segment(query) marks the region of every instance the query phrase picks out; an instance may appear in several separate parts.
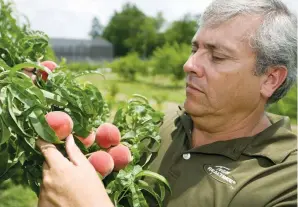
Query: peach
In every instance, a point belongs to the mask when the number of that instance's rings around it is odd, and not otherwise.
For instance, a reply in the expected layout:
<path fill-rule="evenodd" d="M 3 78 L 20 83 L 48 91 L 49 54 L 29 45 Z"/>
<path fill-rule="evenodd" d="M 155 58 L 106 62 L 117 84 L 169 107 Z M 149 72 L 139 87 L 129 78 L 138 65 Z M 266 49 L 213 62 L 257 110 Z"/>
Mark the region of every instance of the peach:
<path fill-rule="evenodd" d="M 54 111 L 47 113 L 45 116 L 46 120 L 50 127 L 54 130 L 57 137 L 61 140 L 62 140 L 69 136 L 71 133 L 73 129 L 73 122 L 71 118 L 67 113 L 60 111 Z"/>
<path fill-rule="evenodd" d="M 100 173 L 103 178 L 104 178 L 112 172 L 114 167 L 114 162 L 111 156 L 111 155 L 104 151 L 100 150 L 91 154 L 91 155 L 88 159 L 98 173 Z"/>
<path fill-rule="evenodd" d="M 76 136 L 87 148 L 91 146 L 95 141 L 95 133 L 94 131 L 92 132 L 85 138 L 78 136 Z"/>
<path fill-rule="evenodd" d="M 46 67 L 50 70 L 53 71 L 57 68 L 57 64 L 55 62 L 49 60 L 41 62 L 41 66 L 42 65 Z M 39 75 L 40 73 L 42 78 L 45 82 L 46 81 L 48 77 L 48 73 L 45 71 L 39 71 Z"/>
<path fill-rule="evenodd" d="M 97 128 L 96 133 L 96 143 L 101 147 L 106 148 L 110 148 L 111 146 L 115 146 L 119 144 L 120 143 L 121 135 L 119 129 L 114 125 L 110 123 L 104 123 Z"/>
<path fill-rule="evenodd" d="M 119 171 L 121 169 L 125 168 L 132 160 L 132 156 L 130 151 L 128 147 L 122 144 L 120 144 L 116 146 L 109 149 L 107 152 L 110 154 L 114 161 L 114 169 L 115 171 Z"/>

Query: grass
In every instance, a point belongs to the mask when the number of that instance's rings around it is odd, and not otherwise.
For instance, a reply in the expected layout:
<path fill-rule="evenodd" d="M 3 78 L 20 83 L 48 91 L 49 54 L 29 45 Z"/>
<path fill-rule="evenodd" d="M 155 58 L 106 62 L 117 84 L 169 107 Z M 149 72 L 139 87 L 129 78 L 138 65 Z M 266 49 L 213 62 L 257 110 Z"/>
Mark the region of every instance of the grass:
<path fill-rule="evenodd" d="M 34 192 L 31 189 L 27 188 L 22 187 L 24 186 L 18 185 L 13 185 L 11 182 L 7 181 L 0 185 L 2 188 L 5 184 L 7 186 L 6 187 L 0 189 L 0 207 L 36 207 L 37 205 L 37 197 Z"/>
<path fill-rule="evenodd" d="M 178 82 L 178 84 L 174 84 L 169 78 L 161 76 L 151 77 L 141 76 L 137 77 L 137 81 L 133 82 L 119 79 L 116 74 L 104 74 L 106 79 L 104 79 L 100 76 L 91 74 L 81 78 L 81 81 L 89 81 L 97 86 L 104 95 L 108 95 L 111 90 L 116 87 L 118 91 L 118 94 L 122 94 L 123 98 L 129 97 L 133 94 L 137 93 L 146 96 L 150 100 L 154 100 L 161 99 L 170 102 L 182 103 L 185 100 L 184 83 L 183 81 Z"/>

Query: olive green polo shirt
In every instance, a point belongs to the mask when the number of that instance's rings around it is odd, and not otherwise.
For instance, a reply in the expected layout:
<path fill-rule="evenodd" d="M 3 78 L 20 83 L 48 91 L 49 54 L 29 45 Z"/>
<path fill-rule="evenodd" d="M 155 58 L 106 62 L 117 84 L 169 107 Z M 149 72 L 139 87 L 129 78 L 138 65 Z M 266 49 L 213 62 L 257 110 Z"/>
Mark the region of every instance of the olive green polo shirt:
<path fill-rule="evenodd" d="M 157 156 L 151 165 L 150 169 L 163 175 L 169 182 L 172 189 L 172 195 L 167 194 L 164 203 L 166 207 L 223 207 L 228 206 L 232 207 L 297 206 L 297 144 L 296 135 L 291 132 L 289 118 L 267 113 L 272 125 L 260 133 L 252 137 L 246 137 L 225 141 L 220 141 L 198 147 L 191 149 L 190 145 L 191 141 L 192 123 L 191 119 L 181 108 L 176 111 L 166 114 L 165 119 L 160 131 L 162 142 L 160 150 Z M 156 206 L 152 204 L 149 206 Z"/>

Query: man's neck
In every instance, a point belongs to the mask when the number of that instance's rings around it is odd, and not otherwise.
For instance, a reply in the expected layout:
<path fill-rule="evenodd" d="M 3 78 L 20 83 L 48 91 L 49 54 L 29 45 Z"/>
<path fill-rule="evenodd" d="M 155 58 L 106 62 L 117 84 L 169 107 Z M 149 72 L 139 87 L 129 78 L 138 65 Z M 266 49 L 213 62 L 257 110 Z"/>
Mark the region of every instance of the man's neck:
<path fill-rule="evenodd" d="M 196 147 L 212 143 L 212 142 L 229 140 L 238 138 L 245 137 L 253 136 L 259 133 L 271 125 L 270 121 L 263 111 L 262 113 L 260 109 L 257 109 L 251 113 L 247 115 L 230 116 L 229 118 L 209 117 L 205 118 L 192 117 L 194 122 L 194 126 L 192 134 L 192 147 Z"/>

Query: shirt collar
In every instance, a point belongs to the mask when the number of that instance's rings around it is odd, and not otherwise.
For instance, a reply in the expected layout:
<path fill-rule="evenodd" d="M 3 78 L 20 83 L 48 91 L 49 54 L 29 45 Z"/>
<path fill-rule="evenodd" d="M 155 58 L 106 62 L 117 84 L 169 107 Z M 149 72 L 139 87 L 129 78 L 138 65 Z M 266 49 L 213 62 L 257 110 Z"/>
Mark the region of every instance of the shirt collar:
<path fill-rule="evenodd" d="M 297 151 L 297 137 L 291 130 L 290 126 L 291 126 L 289 117 L 283 116 L 278 115 L 270 113 L 266 113 L 272 125 L 267 128 L 263 131 L 259 133 L 254 136 L 248 137 L 243 137 L 235 139 L 224 141 L 220 141 L 209 144 L 196 148 L 190 149 L 191 138 L 191 134 L 193 126 L 191 118 L 185 111 L 183 107 L 179 106 L 180 110 L 179 114 L 181 124 L 182 124 L 184 129 L 187 136 L 188 144 L 187 148 L 189 152 L 211 154 L 218 154 L 223 155 L 229 158 L 234 160 L 238 160 L 241 155 L 245 155 L 255 157 L 264 157 L 271 160 L 273 163 L 277 164 L 283 162 L 291 152 Z"/>

